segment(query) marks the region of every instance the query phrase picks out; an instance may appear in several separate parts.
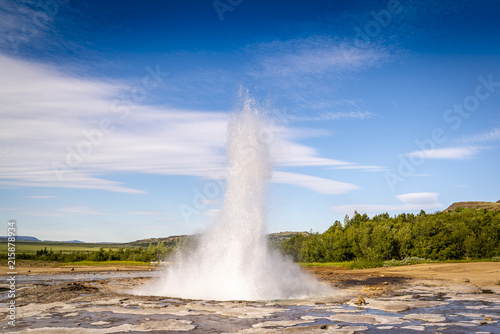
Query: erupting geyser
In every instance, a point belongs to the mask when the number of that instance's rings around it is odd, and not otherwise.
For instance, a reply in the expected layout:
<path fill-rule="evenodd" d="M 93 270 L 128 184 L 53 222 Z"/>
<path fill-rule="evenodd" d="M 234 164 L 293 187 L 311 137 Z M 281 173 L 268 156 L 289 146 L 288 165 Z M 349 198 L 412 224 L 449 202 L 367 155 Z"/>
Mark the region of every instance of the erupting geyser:
<path fill-rule="evenodd" d="M 318 282 L 312 277 L 301 271 L 299 267 L 275 251 L 268 249 L 265 234 L 266 230 L 265 195 L 266 182 L 272 177 L 269 148 L 258 136 L 263 133 L 265 123 L 251 99 L 247 98 L 240 112 L 235 113 L 229 125 L 229 135 L 227 145 L 227 154 L 229 165 L 224 205 L 222 211 L 212 227 L 202 235 L 196 250 L 187 255 L 178 254 L 161 278 L 156 282 L 137 289 L 136 294 L 158 295 L 191 299 L 228 300 L 260 300 L 302 298 L 323 295 L 331 291 L 330 288 Z"/>

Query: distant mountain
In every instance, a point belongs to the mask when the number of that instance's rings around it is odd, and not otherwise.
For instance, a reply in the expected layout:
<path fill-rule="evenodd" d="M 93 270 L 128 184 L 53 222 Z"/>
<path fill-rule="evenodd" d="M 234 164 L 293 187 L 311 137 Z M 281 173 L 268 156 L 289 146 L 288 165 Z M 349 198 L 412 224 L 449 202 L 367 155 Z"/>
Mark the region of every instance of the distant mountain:
<path fill-rule="evenodd" d="M 16 241 L 35 241 L 39 242 L 42 241 L 37 238 L 30 236 L 17 236 L 15 237 Z M 8 238 L 7 236 L 0 236 L 0 242 L 5 242 L 9 239 Z"/>
<path fill-rule="evenodd" d="M 29 236 L 15 236 L 15 240 L 18 241 L 40 242 L 48 242 L 55 243 L 53 242 L 60 243 L 84 243 L 86 242 L 78 240 L 62 241 L 57 241 L 45 240 L 41 240 L 35 237 Z M 8 241 L 8 237 L 6 236 L 0 236 L 0 242 L 4 242 Z"/>
<path fill-rule="evenodd" d="M 446 209 L 443 211 L 447 212 L 456 210 L 458 208 L 481 209 L 485 209 L 491 211 L 500 211 L 500 201 L 494 202 L 469 201 L 467 202 L 456 202 L 454 203 Z"/>
<path fill-rule="evenodd" d="M 40 242 L 51 243 L 65 244 L 70 243 L 86 243 L 86 242 L 78 240 L 61 241 L 55 240 L 43 240 Z"/>

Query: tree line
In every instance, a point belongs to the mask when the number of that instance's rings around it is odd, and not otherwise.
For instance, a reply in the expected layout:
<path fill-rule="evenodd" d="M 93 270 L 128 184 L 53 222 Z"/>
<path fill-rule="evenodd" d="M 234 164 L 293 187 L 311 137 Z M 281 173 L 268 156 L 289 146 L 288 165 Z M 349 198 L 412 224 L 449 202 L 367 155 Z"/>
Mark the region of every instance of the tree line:
<path fill-rule="evenodd" d="M 333 262 L 356 261 L 367 266 L 376 266 L 399 261 L 403 264 L 411 263 L 412 259 L 425 260 L 500 259 L 500 211 L 488 211 L 484 209 L 460 209 L 450 212 L 439 212 L 427 215 L 423 210 L 418 214 L 405 213 L 392 217 L 387 213 L 377 215 L 371 218 L 366 214 L 355 212 L 352 218 L 346 216 L 343 222 L 337 221 L 323 233 L 297 234 L 286 240 L 270 240 L 270 246 L 277 249 L 297 262 Z M 105 249 L 101 248 L 97 251 L 54 251 L 44 248 L 32 254 L 28 253 L 17 254 L 15 258 L 43 261 L 74 262 L 81 261 L 134 261 L 147 262 L 164 260 L 170 253 L 178 250 L 188 252 L 196 247 L 197 238 L 191 236 L 180 239 L 173 244 L 166 245 L 162 242 L 153 243 L 146 247 L 125 247 Z M 0 253 L 0 258 L 6 258 L 7 253 Z"/>
<path fill-rule="evenodd" d="M 367 261 L 373 264 L 379 264 L 385 261 L 415 258 L 434 260 L 486 259 L 500 256 L 500 211 L 492 211 L 460 208 L 451 212 L 439 212 L 432 214 L 427 214 L 422 210 L 418 215 L 405 213 L 392 217 L 387 213 L 377 215 L 372 218 L 365 214 L 354 213 L 353 217 L 346 216 L 343 223 L 337 221 L 325 232 L 306 235 L 296 235 L 278 245 L 281 252 L 291 257 L 298 262 L 329 262 L 352 261 Z"/>

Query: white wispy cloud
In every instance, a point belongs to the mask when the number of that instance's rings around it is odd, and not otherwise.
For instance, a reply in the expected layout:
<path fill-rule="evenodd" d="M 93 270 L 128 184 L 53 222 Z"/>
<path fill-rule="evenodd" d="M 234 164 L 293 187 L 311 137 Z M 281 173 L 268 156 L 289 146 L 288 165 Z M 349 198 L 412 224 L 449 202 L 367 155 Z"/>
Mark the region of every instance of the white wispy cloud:
<path fill-rule="evenodd" d="M 351 100 L 341 99 L 343 100 L 325 100 L 324 97 L 318 97 L 310 99 L 303 100 L 296 104 L 299 108 L 307 110 L 307 115 L 305 115 L 290 113 L 286 115 L 288 120 L 292 122 L 315 122 L 334 121 L 351 119 L 356 120 L 364 120 L 373 117 L 373 113 L 369 111 L 364 107 L 362 102 Z"/>
<path fill-rule="evenodd" d="M 200 200 L 200 204 L 207 205 L 220 205 L 222 204 L 222 200 L 218 199 L 205 199 L 207 198 Z"/>
<path fill-rule="evenodd" d="M 30 196 L 27 196 L 27 198 L 38 199 L 51 199 L 58 198 L 58 196 L 44 195 L 34 195 Z"/>
<path fill-rule="evenodd" d="M 476 156 L 480 152 L 485 150 L 490 149 L 490 147 L 480 146 L 462 146 L 460 147 L 454 147 L 435 149 L 415 151 L 406 154 L 407 156 L 411 156 L 428 159 L 455 159 L 457 160 L 470 159 Z"/>
<path fill-rule="evenodd" d="M 209 209 L 205 211 L 204 210 L 204 215 L 211 218 L 214 218 L 218 216 L 222 210 L 223 209 Z"/>
<path fill-rule="evenodd" d="M 390 169 L 386 167 L 382 166 L 361 165 L 360 165 L 348 165 L 344 166 L 334 167 L 334 169 L 351 170 L 358 170 L 366 172 L 378 172 L 389 171 Z"/>
<path fill-rule="evenodd" d="M 210 113 L 130 105 L 130 110 L 115 108 L 121 101 L 118 97 L 119 93 L 127 93 L 126 87 L 114 84 L 68 77 L 49 67 L 0 56 L 0 66 L 8 72 L 0 78 L 2 108 L 0 115 L 5 130 L 0 133 L 0 141 L 5 148 L 0 174 L 0 187 L 53 187 L 99 189 L 122 192 L 141 193 L 141 189 L 132 189 L 118 182 L 104 179 L 98 175 L 114 171 L 165 174 L 200 175 L 217 166 L 224 160 L 219 151 L 224 145 L 224 135 L 228 116 L 223 113 Z M 102 131 L 100 125 L 103 121 L 111 124 L 112 131 Z"/>
<path fill-rule="evenodd" d="M 250 80 L 254 78 L 260 87 L 272 92 L 277 90 L 285 102 L 300 112 L 293 117 L 298 121 L 318 121 L 348 119 L 364 119 L 373 116 L 369 111 L 361 107 L 362 103 L 358 101 L 348 101 L 336 98 L 336 92 L 341 84 L 356 72 L 373 67 L 388 61 L 393 57 L 388 49 L 383 46 L 374 44 L 362 49 L 352 47 L 353 43 L 328 36 L 313 36 L 284 40 L 279 40 L 251 45 L 245 49 L 245 53 L 249 60 L 246 73 Z"/>
<path fill-rule="evenodd" d="M 135 215 L 154 216 L 161 216 L 161 213 L 153 210 L 154 211 L 137 211 L 131 212 L 128 214 Z"/>
<path fill-rule="evenodd" d="M 327 179 L 319 177 L 295 173 L 279 171 L 275 171 L 273 174 L 272 181 L 276 183 L 290 184 L 306 188 L 314 191 L 321 194 L 325 194 L 329 195 L 340 194 L 355 190 L 360 188 L 355 185 L 348 183 Z"/>
<path fill-rule="evenodd" d="M 335 111 L 333 112 L 325 112 L 315 116 L 296 116 L 291 118 L 292 121 L 330 121 L 334 120 L 353 119 L 364 119 L 372 117 L 372 113 L 367 111 Z"/>
<path fill-rule="evenodd" d="M 372 215 L 387 212 L 400 212 L 420 210 L 428 210 L 441 208 L 442 204 L 438 202 L 439 193 L 431 192 L 423 192 L 419 193 L 408 193 L 399 195 L 395 197 L 403 204 L 357 204 L 341 205 L 332 207 L 333 210 L 341 214 L 351 214 L 355 211 Z"/>
<path fill-rule="evenodd" d="M 346 49 L 342 46 L 350 44 L 338 39 L 325 36 L 311 36 L 306 38 L 301 38 L 291 39 L 284 41 L 275 41 L 249 46 L 248 49 L 257 56 L 258 64 L 251 69 L 250 74 L 257 77 L 270 77 L 283 76 L 287 77 L 305 74 L 323 74 L 327 71 L 332 71 L 334 72 L 355 70 L 364 67 L 369 67 L 378 63 L 382 60 L 390 56 L 389 52 L 384 47 L 374 45 L 371 47 L 363 49 L 355 48 Z"/>
<path fill-rule="evenodd" d="M 44 26 L 46 27 L 50 23 L 50 19 L 47 15 L 48 20 L 45 22 L 40 16 L 38 22 L 44 24 L 36 26 L 34 24 L 34 16 L 41 10 L 36 10 L 34 4 L 26 3 L 21 3 L 13 1 L 4 0 L 0 0 L 0 48 L 9 50 L 16 52 L 20 45 L 18 44 L 30 42 L 34 43 L 44 38 L 45 32 Z"/>
<path fill-rule="evenodd" d="M 415 151 L 405 154 L 408 156 L 421 157 L 427 159 L 453 159 L 460 160 L 473 158 L 481 152 L 495 148 L 494 146 L 487 146 L 486 143 L 492 143 L 500 140 L 500 128 L 497 128 L 476 134 L 465 136 L 452 141 L 459 146 L 435 149 Z"/>
<path fill-rule="evenodd" d="M 7 212 L 14 214 L 31 216 L 38 217 L 65 217 L 70 216 L 93 215 L 101 215 L 106 214 L 100 211 L 90 207 L 86 206 L 69 206 L 71 207 L 48 208 L 24 207 L 8 207 L 0 208 L 0 211 Z"/>
<path fill-rule="evenodd" d="M 104 213 L 102 212 L 94 209 L 90 207 L 84 206 L 73 206 L 71 207 L 65 207 L 56 209 L 55 212 L 56 212 L 62 215 L 73 215 L 77 216 L 84 215 L 101 215 Z"/>
<path fill-rule="evenodd" d="M 0 55 L 0 67 L 6 70 L 0 78 L 0 118 L 3 130 L 0 134 L 1 163 L 0 168 L 0 187 L 47 187 L 103 190 L 130 193 L 144 193 L 143 189 L 135 189 L 115 180 L 109 180 L 102 175 L 119 172 L 208 177 L 224 167 L 225 159 L 224 152 L 226 131 L 229 114 L 224 112 L 211 112 L 142 105 L 138 103 L 125 104 L 123 96 L 130 96 L 133 91 L 130 87 L 112 81 L 82 79 L 69 76 L 49 66 L 11 58 Z M 279 166 L 341 166 L 353 163 L 322 157 L 314 148 L 294 142 L 294 132 L 299 137 L 304 135 L 300 130 L 288 129 L 275 154 L 275 163 Z M 311 180 L 294 183 L 311 189 Z M 320 191 L 326 191 L 316 186 Z"/>
<path fill-rule="evenodd" d="M 479 143 L 492 142 L 500 140 L 500 128 L 496 128 L 489 131 L 486 131 L 481 133 L 463 137 L 463 138 L 459 139 L 460 142 L 468 143 L 472 144 L 473 143 Z"/>
<path fill-rule="evenodd" d="M 315 148 L 293 142 L 289 140 L 282 140 L 280 144 L 272 147 L 272 155 L 277 165 L 282 166 L 294 166 L 292 167 L 301 166 L 322 166 L 326 167 L 333 166 L 341 166 L 351 164 L 350 162 L 327 158 L 324 158 L 320 156 Z"/>

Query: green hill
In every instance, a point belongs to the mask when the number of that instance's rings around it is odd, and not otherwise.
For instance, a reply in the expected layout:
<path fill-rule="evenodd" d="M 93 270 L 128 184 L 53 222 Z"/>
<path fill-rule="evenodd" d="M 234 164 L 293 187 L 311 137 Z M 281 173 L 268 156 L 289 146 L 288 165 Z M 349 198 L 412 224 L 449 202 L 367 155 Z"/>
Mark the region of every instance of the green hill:
<path fill-rule="evenodd" d="M 194 235 L 185 235 L 164 237 L 156 238 L 151 238 L 138 240 L 125 244 L 128 246 L 141 246 L 146 247 L 150 244 L 156 244 L 162 242 L 167 246 L 174 246 L 180 242 L 188 238 L 195 238 L 200 236 L 196 234 Z M 287 232 L 272 233 L 267 235 L 267 236 L 271 244 L 278 244 L 293 237 L 294 236 L 299 234 L 305 236 L 309 234 L 308 232 L 291 232 L 287 231 Z"/>
<path fill-rule="evenodd" d="M 472 209 L 485 209 L 489 211 L 500 211 L 500 201 L 494 202 L 471 201 L 470 201 L 466 201 L 468 202 L 456 202 L 454 203 L 446 209 L 445 208 L 444 212 L 449 212 L 454 211 L 459 208 Z"/>

